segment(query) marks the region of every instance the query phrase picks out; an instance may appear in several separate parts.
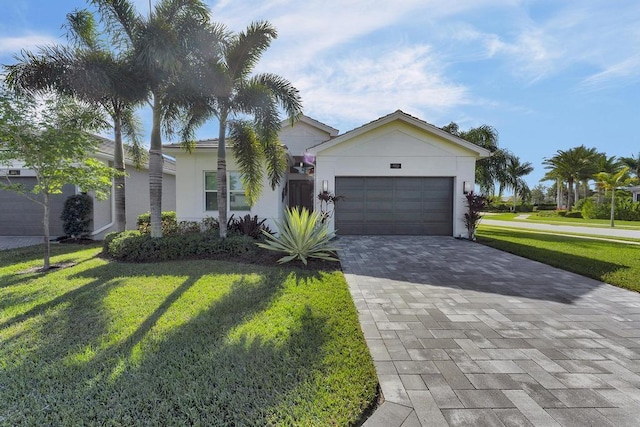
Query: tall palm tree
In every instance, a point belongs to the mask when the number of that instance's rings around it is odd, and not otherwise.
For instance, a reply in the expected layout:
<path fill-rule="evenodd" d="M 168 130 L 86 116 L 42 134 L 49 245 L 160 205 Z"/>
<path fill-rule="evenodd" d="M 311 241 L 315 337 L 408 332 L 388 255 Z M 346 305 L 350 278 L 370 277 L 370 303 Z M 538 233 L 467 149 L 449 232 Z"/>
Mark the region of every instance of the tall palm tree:
<path fill-rule="evenodd" d="M 608 157 L 605 153 L 599 153 L 595 160 L 595 165 L 596 173 L 603 172 L 607 173 L 612 174 L 616 173 L 623 165 L 621 161 L 615 156 Z M 604 188 L 602 187 L 601 183 L 596 180 L 595 184 L 597 192 L 597 202 L 599 205 L 602 201 L 603 192 Z"/>
<path fill-rule="evenodd" d="M 632 181 L 628 176 L 629 167 L 626 166 L 614 173 L 601 172 L 595 175 L 597 182 L 606 190 L 611 192 L 610 227 L 614 227 L 615 205 L 615 194 L 617 189 L 630 183 Z"/>
<path fill-rule="evenodd" d="M 149 181 L 151 237 L 162 237 L 161 221 L 162 181 L 163 172 L 162 133 L 171 136 L 181 122 L 182 113 L 193 101 L 199 83 L 200 71 L 205 64 L 213 66 L 218 63 L 220 54 L 219 33 L 211 26 L 208 6 L 201 0 L 159 0 L 147 16 L 137 13 L 132 0 L 88 0 L 96 6 L 101 17 L 118 41 L 132 51 L 136 68 L 143 78 L 152 112 L 152 124 L 149 154 Z"/>
<path fill-rule="evenodd" d="M 632 154 L 630 157 L 621 157 L 620 160 L 624 164 L 629 167 L 630 171 L 631 171 L 635 174 L 636 178 L 640 178 L 640 151 L 637 156 L 638 157 L 634 157 Z"/>
<path fill-rule="evenodd" d="M 567 209 L 570 211 L 578 197 L 578 189 L 577 183 L 584 176 L 587 165 L 592 164 L 591 150 L 583 146 L 579 146 L 568 150 L 558 150 L 554 157 L 544 159 L 543 163 L 546 169 L 550 170 L 552 178 L 556 178 L 560 177 L 563 181 L 567 183 L 568 191 Z"/>
<path fill-rule="evenodd" d="M 123 132 L 133 144 L 131 152 L 137 166 L 142 163 L 142 151 L 138 137 L 138 124 L 133 111 L 145 98 L 144 84 L 134 67 L 131 52 L 126 50 L 117 52 L 109 48 L 109 41 L 102 39 L 97 29 L 93 14 L 85 10 L 79 10 L 67 15 L 68 36 L 74 41 L 73 46 L 67 47 L 58 45 L 41 48 L 37 53 L 23 52 L 18 58 L 18 63 L 5 67 L 7 71 L 7 81 L 10 87 L 16 90 L 33 94 L 54 91 L 60 94 L 69 95 L 98 106 L 109 115 L 113 123 L 114 139 L 114 168 L 121 172 L 114 177 L 115 221 L 115 231 L 124 231 L 126 226 L 125 157 L 123 139 Z"/>
<path fill-rule="evenodd" d="M 189 126 L 185 130 L 183 140 L 188 141 L 194 129 L 212 117 L 216 117 L 219 123 L 219 132 L 217 158 L 217 187 L 218 219 L 221 225 L 227 223 L 227 185 L 226 150 L 228 130 L 233 151 L 238 162 L 247 198 L 252 205 L 262 190 L 263 166 L 266 160 L 266 171 L 273 189 L 278 184 L 286 169 L 286 156 L 278 138 L 281 120 L 279 113 L 280 106 L 292 121 L 302 114 L 302 105 L 298 90 L 288 81 L 282 77 L 267 73 L 251 75 L 261 56 L 277 36 L 275 28 L 269 22 L 254 22 L 244 31 L 234 34 L 228 34 L 223 48 L 222 61 L 209 69 L 209 75 L 224 83 L 204 92 L 200 104 L 189 111 Z M 226 238 L 226 227 L 220 227 L 220 237 Z M 238 120 L 238 117 L 253 117 L 252 121 Z"/>
<path fill-rule="evenodd" d="M 525 176 L 531 173 L 534 169 L 530 162 L 526 162 L 522 163 L 518 157 L 514 155 L 507 156 L 506 173 L 508 177 L 505 188 L 513 190 L 513 210 L 516 211 L 517 201 L 519 195 L 524 197 L 531 192 L 524 178 Z"/>

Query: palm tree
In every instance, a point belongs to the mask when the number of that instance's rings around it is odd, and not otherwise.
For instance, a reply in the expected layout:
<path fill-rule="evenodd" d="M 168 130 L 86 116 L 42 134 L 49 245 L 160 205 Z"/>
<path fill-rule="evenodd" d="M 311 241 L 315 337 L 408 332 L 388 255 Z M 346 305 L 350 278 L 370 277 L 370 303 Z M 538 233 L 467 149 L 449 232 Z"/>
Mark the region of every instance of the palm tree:
<path fill-rule="evenodd" d="M 555 179 L 560 178 L 568 184 L 567 210 L 571 210 L 574 202 L 578 196 L 578 186 L 573 184 L 576 183 L 584 176 L 585 168 L 593 160 L 589 156 L 590 150 L 583 146 L 565 150 L 558 150 L 555 156 L 551 158 L 545 158 L 543 162 L 545 168 L 550 170 L 551 174 L 548 176 Z"/>
<path fill-rule="evenodd" d="M 220 34 L 211 26 L 208 6 L 202 0 L 159 0 L 147 18 L 136 12 L 133 0 L 90 0 L 118 41 L 132 51 L 137 71 L 145 82 L 149 104 L 152 110 L 152 124 L 149 154 L 149 180 L 151 237 L 162 237 L 161 221 L 162 181 L 163 172 L 162 131 L 167 135 L 173 134 L 182 117 L 185 108 L 192 104 L 199 80 L 201 67 L 205 64 L 213 66 L 218 63 L 220 51 Z"/>
<path fill-rule="evenodd" d="M 621 157 L 620 160 L 623 163 L 635 174 L 636 178 L 640 178 L 640 151 L 637 156 L 637 157 L 632 156 L 628 157 Z"/>
<path fill-rule="evenodd" d="M 596 173 L 603 172 L 613 174 L 617 171 L 622 167 L 622 163 L 616 156 L 612 156 L 608 157 L 605 153 L 599 153 L 596 157 L 595 161 L 595 165 Z M 597 200 L 598 205 L 602 202 L 603 188 L 601 184 L 596 180 Z"/>
<path fill-rule="evenodd" d="M 212 117 L 216 117 L 219 123 L 219 132 L 217 158 L 217 185 L 218 219 L 220 224 L 227 224 L 227 194 L 226 143 L 228 130 L 234 153 L 239 165 L 246 194 L 250 204 L 254 203 L 262 189 L 263 165 L 266 160 L 266 168 L 272 189 L 277 186 L 286 169 L 286 159 L 284 150 L 278 139 L 281 120 L 277 107 L 282 107 L 291 120 L 295 120 L 302 112 L 301 100 L 297 89 L 286 79 L 270 73 L 251 75 L 262 54 L 278 34 L 269 22 L 254 22 L 243 32 L 228 35 L 223 47 L 222 62 L 209 69 L 209 75 L 224 83 L 211 90 L 206 90 L 200 103 L 189 111 L 189 127 L 185 128 L 184 140 L 189 141 L 193 129 Z M 253 121 L 237 120 L 237 116 L 253 117 Z M 226 227 L 220 227 L 220 237 L 226 238 Z"/>
<path fill-rule="evenodd" d="M 597 182 L 606 190 L 611 191 L 611 200 L 610 223 L 610 227 L 614 227 L 615 205 L 615 194 L 617 189 L 630 183 L 631 180 L 628 176 L 629 167 L 625 166 L 616 173 L 601 172 L 595 175 Z"/>
<path fill-rule="evenodd" d="M 41 48 L 37 54 L 22 52 L 17 64 L 6 66 L 8 85 L 16 91 L 34 94 L 42 94 L 53 91 L 63 95 L 69 95 L 98 106 L 110 116 L 113 123 L 114 137 L 114 168 L 120 172 L 114 178 L 115 220 L 115 231 L 124 231 L 126 227 L 125 169 L 123 132 L 133 144 L 131 152 L 137 166 L 142 163 L 142 152 L 138 137 L 138 124 L 134 114 L 134 109 L 145 97 L 144 84 L 135 71 L 130 51 L 115 52 L 108 47 L 108 42 L 101 39 L 97 30 L 93 14 L 85 10 L 80 10 L 67 15 L 68 34 L 74 42 L 74 47 L 54 46 Z"/>
<path fill-rule="evenodd" d="M 484 194 L 494 194 L 496 182 L 499 186 L 499 194 L 501 194 L 505 184 L 506 176 L 504 172 L 506 165 L 507 151 L 499 148 L 498 143 L 498 133 L 496 129 L 488 125 L 482 125 L 476 128 L 471 128 L 466 131 L 460 131 L 458 126 L 454 121 L 442 128 L 442 129 L 451 134 L 489 150 L 492 154 L 489 158 L 481 159 L 476 162 L 476 175 L 475 180 Z"/>
<path fill-rule="evenodd" d="M 508 177 L 505 188 L 513 190 L 513 210 L 516 211 L 517 201 L 519 195 L 525 198 L 527 194 L 531 194 L 529 188 L 523 177 L 531 173 L 534 169 L 530 162 L 521 163 L 520 159 L 514 155 L 507 156 L 506 173 Z"/>

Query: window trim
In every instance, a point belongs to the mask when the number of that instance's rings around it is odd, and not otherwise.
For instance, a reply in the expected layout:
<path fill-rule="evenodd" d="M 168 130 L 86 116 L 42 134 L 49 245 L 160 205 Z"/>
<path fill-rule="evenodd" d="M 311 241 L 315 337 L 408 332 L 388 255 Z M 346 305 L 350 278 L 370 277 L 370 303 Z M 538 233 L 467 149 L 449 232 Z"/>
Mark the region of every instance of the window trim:
<path fill-rule="evenodd" d="M 238 174 L 238 179 L 240 179 L 240 171 L 231 170 L 227 170 L 227 212 L 250 212 L 251 206 L 246 209 L 236 209 L 232 208 L 231 201 L 232 195 L 240 193 L 244 194 L 244 188 L 241 190 L 231 190 L 229 186 L 231 179 L 231 174 Z M 207 174 L 215 174 L 217 183 L 217 171 L 207 170 L 203 170 L 203 196 L 204 212 L 218 212 L 218 208 L 211 210 L 207 210 L 207 193 L 213 193 L 217 196 L 218 191 L 216 186 L 216 190 L 207 190 L 206 186 Z"/>

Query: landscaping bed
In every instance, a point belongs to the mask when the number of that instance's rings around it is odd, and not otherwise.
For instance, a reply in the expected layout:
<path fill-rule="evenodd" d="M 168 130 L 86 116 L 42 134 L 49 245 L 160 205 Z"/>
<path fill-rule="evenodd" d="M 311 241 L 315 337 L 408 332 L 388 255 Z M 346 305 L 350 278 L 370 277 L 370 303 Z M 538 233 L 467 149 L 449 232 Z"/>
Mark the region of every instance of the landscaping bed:
<path fill-rule="evenodd" d="M 115 424 L 120 425 L 347 425 L 357 423 L 376 397 L 377 378 L 346 283 L 337 263 L 309 265 L 305 271 L 290 263 L 283 266 L 263 265 L 280 254 L 256 252 L 251 264 L 207 259 L 182 260 L 153 263 L 123 263 L 102 258 L 100 246 L 54 245 L 52 262 L 70 266 L 45 273 L 24 273 L 41 262 L 40 246 L 1 252 L 0 265 L 0 424 L 53 425 Z"/>

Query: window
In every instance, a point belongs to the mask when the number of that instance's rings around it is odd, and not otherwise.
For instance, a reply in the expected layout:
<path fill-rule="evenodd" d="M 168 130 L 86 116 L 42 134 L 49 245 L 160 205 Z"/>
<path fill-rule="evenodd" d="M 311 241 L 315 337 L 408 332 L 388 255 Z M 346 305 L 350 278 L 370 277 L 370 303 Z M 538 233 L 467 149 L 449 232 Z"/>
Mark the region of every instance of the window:
<path fill-rule="evenodd" d="M 246 197 L 242 182 L 241 177 L 239 172 L 229 172 L 229 175 L 227 183 L 229 196 L 228 204 L 230 211 L 249 211 L 250 207 Z M 205 211 L 218 211 L 217 196 L 217 172 L 205 172 Z"/>
<path fill-rule="evenodd" d="M 251 209 L 248 203 L 242 183 L 241 177 L 239 172 L 230 172 L 229 175 L 228 187 L 229 189 L 229 206 L 231 211 L 247 211 Z"/>
<path fill-rule="evenodd" d="M 205 172 L 205 211 L 214 211 L 218 210 L 217 197 L 217 172 Z"/>

